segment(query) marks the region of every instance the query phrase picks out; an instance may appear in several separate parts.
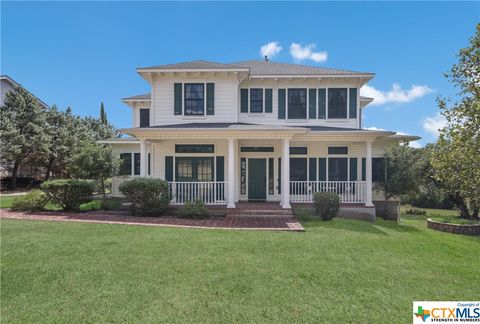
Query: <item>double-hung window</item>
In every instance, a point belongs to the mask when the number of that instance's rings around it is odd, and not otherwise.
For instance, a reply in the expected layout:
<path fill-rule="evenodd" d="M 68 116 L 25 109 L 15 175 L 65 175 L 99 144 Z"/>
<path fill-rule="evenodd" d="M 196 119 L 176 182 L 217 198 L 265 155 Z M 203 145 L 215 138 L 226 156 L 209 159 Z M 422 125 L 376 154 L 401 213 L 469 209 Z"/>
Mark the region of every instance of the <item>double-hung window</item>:
<path fill-rule="evenodd" d="M 205 100 L 204 83 L 184 83 L 184 115 L 192 116 L 199 115 L 204 115 L 205 105 Z"/>
<path fill-rule="evenodd" d="M 250 112 L 253 113 L 263 113 L 263 89 L 257 88 L 251 88 L 250 91 Z"/>
<path fill-rule="evenodd" d="M 307 89 L 288 89 L 288 119 L 306 119 L 307 115 Z"/>
<path fill-rule="evenodd" d="M 347 88 L 328 88 L 328 119 L 335 118 L 347 118 Z"/>

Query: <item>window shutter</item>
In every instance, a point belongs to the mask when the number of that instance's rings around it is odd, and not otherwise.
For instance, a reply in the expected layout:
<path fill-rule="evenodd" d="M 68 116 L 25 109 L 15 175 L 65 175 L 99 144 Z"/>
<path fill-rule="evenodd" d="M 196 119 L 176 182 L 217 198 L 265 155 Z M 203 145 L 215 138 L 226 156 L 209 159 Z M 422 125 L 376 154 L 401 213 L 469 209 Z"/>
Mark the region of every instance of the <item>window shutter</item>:
<path fill-rule="evenodd" d="M 326 158 L 319 158 L 319 181 L 326 181 Z"/>
<path fill-rule="evenodd" d="M 242 89 L 240 90 L 241 92 L 240 100 L 241 102 L 241 113 L 248 113 L 248 89 Z"/>
<path fill-rule="evenodd" d="M 174 115 L 182 115 L 182 83 L 175 83 L 174 86 Z"/>
<path fill-rule="evenodd" d="M 366 158 L 362 158 L 362 181 L 366 181 Z"/>
<path fill-rule="evenodd" d="M 349 118 L 356 118 L 357 116 L 357 88 L 350 88 L 349 91 Z"/>
<path fill-rule="evenodd" d="M 265 89 L 265 113 L 272 113 L 272 89 Z"/>
<path fill-rule="evenodd" d="M 316 111 L 316 106 L 317 98 L 316 100 L 317 94 L 317 89 L 309 89 L 309 119 L 316 119 L 317 112 Z"/>
<path fill-rule="evenodd" d="M 285 119 L 286 103 L 286 89 L 278 89 L 278 119 Z"/>
<path fill-rule="evenodd" d="M 207 83 L 207 115 L 214 115 L 214 83 Z"/>
<path fill-rule="evenodd" d="M 148 175 L 151 175 L 151 153 L 148 153 Z"/>
<path fill-rule="evenodd" d="M 134 175 L 140 175 L 140 153 L 134 153 Z"/>
<path fill-rule="evenodd" d="M 357 181 L 357 158 L 350 158 L 350 181 Z"/>
<path fill-rule="evenodd" d="M 165 156 L 165 180 L 171 182 L 173 181 L 173 157 L 171 156 Z"/>
<path fill-rule="evenodd" d="M 318 89 L 318 119 L 325 119 L 326 117 L 326 89 Z"/>
<path fill-rule="evenodd" d="M 316 158 L 309 158 L 309 181 L 317 181 L 317 165 Z"/>
<path fill-rule="evenodd" d="M 217 156 L 216 159 L 216 181 L 224 181 L 224 157 L 222 156 Z"/>
<path fill-rule="evenodd" d="M 149 127 L 150 125 L 150 109 L 140 109 L 139 114 L 140 112 L 140 127 Z"/>

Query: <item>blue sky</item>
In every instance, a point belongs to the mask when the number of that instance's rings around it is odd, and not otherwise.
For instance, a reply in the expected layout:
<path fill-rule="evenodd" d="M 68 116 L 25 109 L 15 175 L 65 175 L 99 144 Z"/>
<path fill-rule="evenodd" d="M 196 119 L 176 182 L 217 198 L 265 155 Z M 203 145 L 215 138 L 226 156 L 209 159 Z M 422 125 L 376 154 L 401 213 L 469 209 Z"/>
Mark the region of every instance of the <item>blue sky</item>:
<path fill-rule="evenodd" d="M 455 61 L 459 49 L 466 46 L 475 29 L 475 24 L 480 21 L 480 2 L 257 2 L 236 3 L 200 2 L 163 3 L 157 2 L 1 2 L 1 73 L 9 75 L 50 105 L 55 104 L 63 109 L 70 105 L 76 114 L 97 116 L 101 100 L 105 103 L 109 120 L 118 127 L 130 127 L 131 111 L 119 99 L 123 97 L 148 92 L 149 86 L 134 70 L 138 67 L 201 59 L 228 63 L 241 60 L 261 59 L 260 47 L 273 41 L 282 48 L 272 60 L 377 73 L 366 92 L 375 95 L 382 104 L 367 106 L 363 125 L 423 136 L 422 143 L 435 140 L 434 129 L 441 122 L 435 100 L 438 95 L 451 96 L 456 92 L 443 76 Z M 292 43 L 293 47 L 297 60 L 291 54 Z"/>

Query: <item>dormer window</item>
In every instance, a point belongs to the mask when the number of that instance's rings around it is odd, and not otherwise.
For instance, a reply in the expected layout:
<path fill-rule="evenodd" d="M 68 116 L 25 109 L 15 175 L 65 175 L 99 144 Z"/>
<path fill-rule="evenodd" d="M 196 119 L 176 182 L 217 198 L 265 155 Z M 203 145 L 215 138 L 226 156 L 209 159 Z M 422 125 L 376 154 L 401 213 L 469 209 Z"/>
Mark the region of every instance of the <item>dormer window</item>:
<path fill-rule="evenodd" d="M 204 90 L 204 83 L 184 83 L 184 115 L 192 116 L 193 115 L 204 115 L 205 104 L 204 97 L 205 97 Z"/>

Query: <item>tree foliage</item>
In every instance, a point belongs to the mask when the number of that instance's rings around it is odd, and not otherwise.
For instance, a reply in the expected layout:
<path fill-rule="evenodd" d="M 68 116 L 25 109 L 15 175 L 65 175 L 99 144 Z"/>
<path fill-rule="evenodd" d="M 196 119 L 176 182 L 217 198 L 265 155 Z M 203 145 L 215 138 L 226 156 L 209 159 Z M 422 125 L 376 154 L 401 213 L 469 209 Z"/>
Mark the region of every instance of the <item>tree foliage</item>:
<path fill-rule="evenodd" d="M 19 86 L 15 92 L 7 92 L 4 105 L 0 110 L 0 145 L 1 155 L 0 162 L 3 168 L 9 170 L 12 174 L 12 187 L 16 187 L 17 174 L 20 166 L 26 162 L 33 162 L 48 149 L 46 144 L 50 139 L 46 131 L 46 111 L 28 91 Z"/>
<path fill-rule="evenodd" d="M 460 207 L 461 217 L 467 218 L 478 217 L 480 205 L 480 71 L 480 24 L 477 24 L 476 33 L 470 41 L 470 46 L 461 50 L 458 56 L 458 61 L 446 75 L 452 84 L 459 89 L 458 98 L 455 102 L 439 97 L 438 102 L 442 115 L 446 118 L 446 126 L 440 130 L 440 135 L 437 143 L 434 148 L 431 161 L 435 172 L 435 176 L 454 198 L 455 203 Z M 467 207 L 466 201 L 470 202 L 471 208 Z"/>
<path fill-rule="evenodd" d="M 95 144 L 89 144 L 84 146 L 71 158 L 69 168 L 70 172 L 73 177 L 85 179 L 96 179 L 101 185 L 102 194 L 105 196 L 105 180 L 117 174 L 121 162 L 111 148 Z"/>

